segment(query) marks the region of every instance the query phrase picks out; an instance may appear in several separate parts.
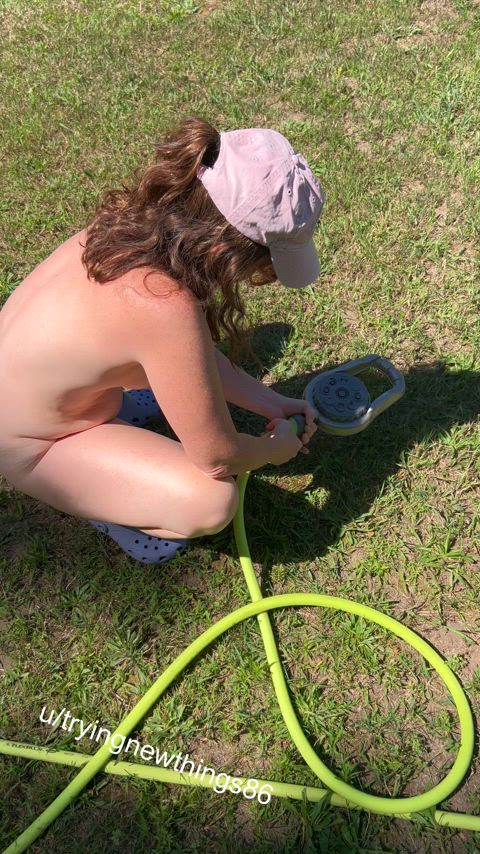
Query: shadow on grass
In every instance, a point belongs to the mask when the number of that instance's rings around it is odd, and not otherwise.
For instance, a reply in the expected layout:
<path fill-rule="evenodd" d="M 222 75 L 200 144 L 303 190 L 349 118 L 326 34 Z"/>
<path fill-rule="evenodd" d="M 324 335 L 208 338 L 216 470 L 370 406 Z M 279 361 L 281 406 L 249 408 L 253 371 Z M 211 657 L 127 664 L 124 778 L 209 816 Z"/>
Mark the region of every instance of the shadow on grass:
<path fill-rule="evenodd" d="M 343 526 L 367 513 L 380 492 L 387 478 L 394 474 L 412 447 L 419 443 L 434 442 L 446 434 L 455 426 L 475 421 L 480 411 L 480 375 L 469 370 L 450 371 L 444 361 L 414 365 L 404 373 L 406 388 L 403 398 L 382 414 L 364 432 L 348 437 L 332 437 L 319 429 L 309 443 L 310 455 L 300 455 L 282 467 L 267 466 L 260 471 L 264 474 L 293 479 L 307 476 L 308 482 L 301 492 L 281 489 L 261 477 L 251 476 L 245 493 L 245 523 L 253 558 L 261 561 L 266 548 L 271 561 L 278 562 L 315 559 L 322 556 L 338 539 Z M 261 328 L 252 339 L 253 346 L 268 371 L 278 357 L 278 343 L 285 339 L 289 328 L 284 324 L 269 324 L 265 329 Z M 305 386 L 319 371 L 334 368 L 334 364 L 320 365 L 318 371 L 302 374 L 271 385 L 274 390 L 290 397 L 302 397 Z M 254 416 L 245 418 L 243 411 L 233 408 L 233 417 L 238 430 L 247 430 L 245 422 L 256 423 L 258 433 L 264 430 L 265 420 Z M 305 494 L 320 489 L 326 493 L 321 507 L 315 507 Z"/>

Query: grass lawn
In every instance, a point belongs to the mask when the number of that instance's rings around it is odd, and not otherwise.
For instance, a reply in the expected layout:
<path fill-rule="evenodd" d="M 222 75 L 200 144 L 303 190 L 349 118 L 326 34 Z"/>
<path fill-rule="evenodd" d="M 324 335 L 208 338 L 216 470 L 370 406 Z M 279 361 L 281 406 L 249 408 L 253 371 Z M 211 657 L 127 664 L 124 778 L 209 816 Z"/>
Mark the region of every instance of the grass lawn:
<path fill-rule="evenodd" d="M 247 487 L 245 517 L 248 539 L 265 595 L 289 592 L 323 592 L 363 601 L 401 620 L 431 642 L 458 675 L 478 716 L 480 703 L 480 466 L 479 254 L 480 106 L 478 98 L 480 17 L 479 0 L 300 0 L 281 2 L 230 0 L 144 0 L 0 0 L 0 125 L 2 129 L 0 294 L 2 303 L 28 272 L 85 222 L 103 188 L 117 186 L 152 155 L 152 145 L 179 116 L 202 115 L 221 130 L 253 126 L 277 128 L 307 159 L 325 190 L 326 204 L 316 239 L 323 269 L 317 284 L 299 293 L 277 285 L 245 292 L 254 346 L 263 368 L 245 361 L 243 367 L 279 391 L 300 397 L 311 374 L 369 352 L 385 355 L 406 374 L 405 398 L 359 435 L 341 440 L 316 432 L 308 455 L 254 472 Z M 19 493 L 2 480 L 0 494 L 0 737 L 94 753 L 94 745 L 39 721 L 42 705 L 114 728 L 172 659 L 212 622 L 249 601 L 230 526 L 214 537 L 197 539 L 186 555 L 163 567 L 142 566 L 89 525 Z M 377 794 L 404 797 L 430 788 L 444 777 L 455 759 L 458 733 L 455 710 L 439 679 L 407 645 L 359 618 L 301 607 L 271 614 L 296 709 L 310 742 L 332 771 L 351 784 Z M 101 775 L 31 848 L 36 852 L 342 852 L 480 852 L 480 835 L 356 812 L 275 798 L 264 806 L 243 796 Z M 227 773 L 321 786 L 289 739 L 272 687 L 256 619 L 230 630 L 175 683 L 135 735 L 141 741 Z M 7 845 L 50 803 L 75 774 L 71 768 L 0 756 L 0 841 Z M 441 809 L 480 814 L 480 762 L 476 752 L 470 775 Z M 262 433 L 265 420 L 231 407 L 237 428 Z"/>

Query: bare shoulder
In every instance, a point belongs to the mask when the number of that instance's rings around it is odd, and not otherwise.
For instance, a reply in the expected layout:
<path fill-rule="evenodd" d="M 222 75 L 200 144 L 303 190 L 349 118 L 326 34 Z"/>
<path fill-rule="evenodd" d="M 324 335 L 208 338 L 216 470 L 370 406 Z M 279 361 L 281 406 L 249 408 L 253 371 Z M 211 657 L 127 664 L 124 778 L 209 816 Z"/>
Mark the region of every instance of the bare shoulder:
<path fill-rule="evenodd" d="M 131 270 L 128 276 L 128 286 L 124 290 L 124 299 L 131 305 L 137 306 L 139 310 L 158 309 L 163 305 L 168 305 L 169 309 L 182 306 L 200 306 L 200 302 L 190 290 L 166 273 L 149 267 L 141 267 Z"/>
<path fill-rule="evenodd" d="M 159 332 L 167 333 L 166 338 L 203 325 L 204 317 L 200 302 L 190 290 L 165 273 L 147 268 L 136 268 L 129 277 L 127 286 L 122 288 L 121 300 L 123 321 L 121 326 L 128 327 L 130 341 L 136 349 L 144 343 L 144 339 L 156 339 Z"/>

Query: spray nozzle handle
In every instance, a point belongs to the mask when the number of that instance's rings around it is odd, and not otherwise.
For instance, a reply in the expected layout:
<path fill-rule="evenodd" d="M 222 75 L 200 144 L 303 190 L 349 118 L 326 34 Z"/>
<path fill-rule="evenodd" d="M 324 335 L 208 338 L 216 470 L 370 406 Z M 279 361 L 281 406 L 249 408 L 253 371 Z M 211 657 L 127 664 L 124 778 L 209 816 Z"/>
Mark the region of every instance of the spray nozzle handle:
<path fill-rule="evenodd" d="M 301 436 L 304 432 L 305 426 L 305 416 L 302 414 L 297 414 L 292 416 L 288 419 L 290 424 L 293 431 L 297 436 Z"/>

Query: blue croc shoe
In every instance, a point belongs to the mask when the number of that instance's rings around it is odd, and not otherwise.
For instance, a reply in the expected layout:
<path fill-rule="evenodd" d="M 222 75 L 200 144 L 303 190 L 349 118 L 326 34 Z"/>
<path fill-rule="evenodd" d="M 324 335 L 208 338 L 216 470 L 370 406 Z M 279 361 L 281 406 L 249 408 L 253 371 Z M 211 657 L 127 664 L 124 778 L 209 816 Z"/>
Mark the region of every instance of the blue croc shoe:
<path fill-rule="evenodd" d="M 142 427 L 146 425 L 150 420 L 156 416 L 163 416 L 162 411 L 151 389 L 136 389 L 123 392 L 123 403 L 117 417 L 135 426 Z"/>
<path fill-rule="evenodd" d="M 143 563 L 152 563 L 163 564 L 174 558 L 176 555 L 184 553 L 191 541 L 185 539 L 164 539 L 148 535 L 138 529 L 111 523 L 106 523 L 93 520 L 88 520 L 90 524 L 99 531 L 108 535 L 131 557 Z"/>

